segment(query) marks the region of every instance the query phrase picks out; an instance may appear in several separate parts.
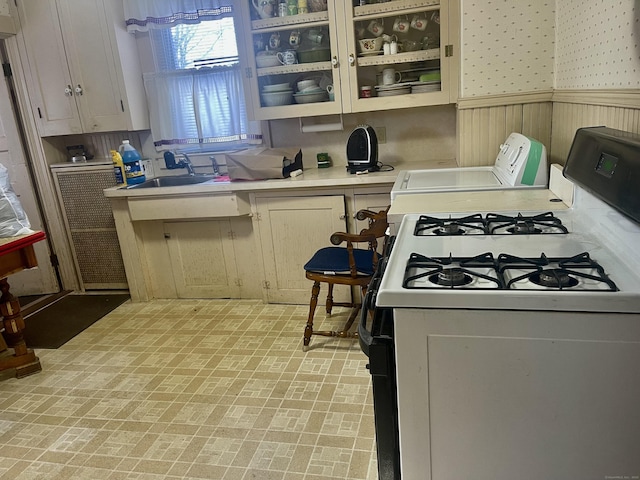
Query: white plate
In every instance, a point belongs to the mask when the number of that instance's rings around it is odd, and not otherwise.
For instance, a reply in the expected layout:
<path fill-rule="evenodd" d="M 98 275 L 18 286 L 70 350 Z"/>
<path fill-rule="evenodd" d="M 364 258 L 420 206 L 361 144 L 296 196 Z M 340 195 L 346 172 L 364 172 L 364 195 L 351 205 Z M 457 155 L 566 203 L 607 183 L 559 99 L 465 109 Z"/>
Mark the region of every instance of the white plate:
<path fill-rule="evenodd" d="M 379 91 L 390 91 L 394 90 L 410 88 L 411 86 L 407 84 L 397 83 L 398 84 L 386 85 L 381 85 L 375 86 L 375 89 Z"/>
<path fill-rule="evenodd" d="M 377 96 L 380 97 L 394 96 L 407 94 L 411 93 L 411 87 L 406 87 L 402 89 L 393 90 L 389 91 L 378 91 Z"/>

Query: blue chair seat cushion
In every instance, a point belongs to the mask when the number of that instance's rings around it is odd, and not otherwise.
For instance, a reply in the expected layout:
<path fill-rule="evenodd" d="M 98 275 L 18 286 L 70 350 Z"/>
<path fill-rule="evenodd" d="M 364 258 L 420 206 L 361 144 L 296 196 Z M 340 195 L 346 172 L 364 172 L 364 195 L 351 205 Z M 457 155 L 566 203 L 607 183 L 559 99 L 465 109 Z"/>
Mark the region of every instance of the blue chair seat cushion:
<path fill-rule="evenodd" d="M 309 261 L 304 266 L 305 271 L 330 275 L 350 275 L 348 249 L 341 247 L 326 247 L 317 251 Z M 359 249 L 354 249 L 353 254 L 357 269 L 358 275 L 372 275 L 374 271 L 373 264 L 373 253 L 371 250 Z"/>

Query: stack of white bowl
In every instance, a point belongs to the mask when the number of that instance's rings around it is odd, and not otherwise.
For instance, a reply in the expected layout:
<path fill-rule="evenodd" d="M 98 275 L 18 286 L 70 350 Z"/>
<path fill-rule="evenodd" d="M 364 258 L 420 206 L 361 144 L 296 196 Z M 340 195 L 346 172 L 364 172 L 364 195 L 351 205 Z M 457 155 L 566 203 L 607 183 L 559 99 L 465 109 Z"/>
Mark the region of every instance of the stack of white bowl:
<path fill-rule="evenodd" d="M 317 81 L 312 79 L 308 79 L 297 82 L 298 93 L 292 95 L 297 103 L 301 104 L 306 103 L 329 101 L 329 96 L 327 91 L 318 85 Z"/>
<path fill-rule="evenodd" d="M 261 94 L 264 106 L 268 107 L 273 106 L 288 105 L 292 103 L 293 95 L 293 90 L 288 83 L 283 83 L 279 84 L 267 85 L 264 86 Z"/>

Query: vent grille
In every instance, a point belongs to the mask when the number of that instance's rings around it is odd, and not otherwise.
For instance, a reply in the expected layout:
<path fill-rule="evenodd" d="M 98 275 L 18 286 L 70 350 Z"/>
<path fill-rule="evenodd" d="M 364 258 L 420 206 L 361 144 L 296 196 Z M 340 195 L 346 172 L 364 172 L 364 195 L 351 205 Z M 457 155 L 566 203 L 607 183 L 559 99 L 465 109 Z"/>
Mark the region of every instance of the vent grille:
<path fill-rule="evenodd" d="M 98 169 L 80 168 L 76 171 L 55 172 L 60 198 L 63 205 L 77 265 L 84 289 L 118 289 L 127 288 L 127 282 L 110 203 L 102 191 L 116 185 L 113 169 L 109 166 Z"/>

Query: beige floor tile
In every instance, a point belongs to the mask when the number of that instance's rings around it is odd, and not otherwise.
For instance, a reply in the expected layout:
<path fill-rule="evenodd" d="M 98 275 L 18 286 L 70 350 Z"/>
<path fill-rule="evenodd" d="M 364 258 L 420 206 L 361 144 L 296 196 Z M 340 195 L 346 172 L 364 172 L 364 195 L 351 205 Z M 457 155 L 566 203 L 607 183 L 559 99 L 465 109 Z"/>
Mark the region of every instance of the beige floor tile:
<path fill-rule="evenodd" d="M 125 303 L 59 349 L 38 351 L 44 371 L 22 379 L 9 379 L 0 383 L 0 477 L 21 480 L 41 479 L 170 480 L 174 479 L 279 480 L 367 479 L 377 477 L 370 377 L 365 367 L 367 361 L 356 341 L 313 336 L 311 350 L 303 353 L 301 343 L 307 306 L 265 305 L 258 301 L 210 300 L 159 300 L 140 304 Z M 316 325 L 333 329 L 344 321 L 345 309 L 337 309 L 330 318 L 318 309 Z M 176 322 L 181 324 L 180 332 L 175 331 Z"/>

